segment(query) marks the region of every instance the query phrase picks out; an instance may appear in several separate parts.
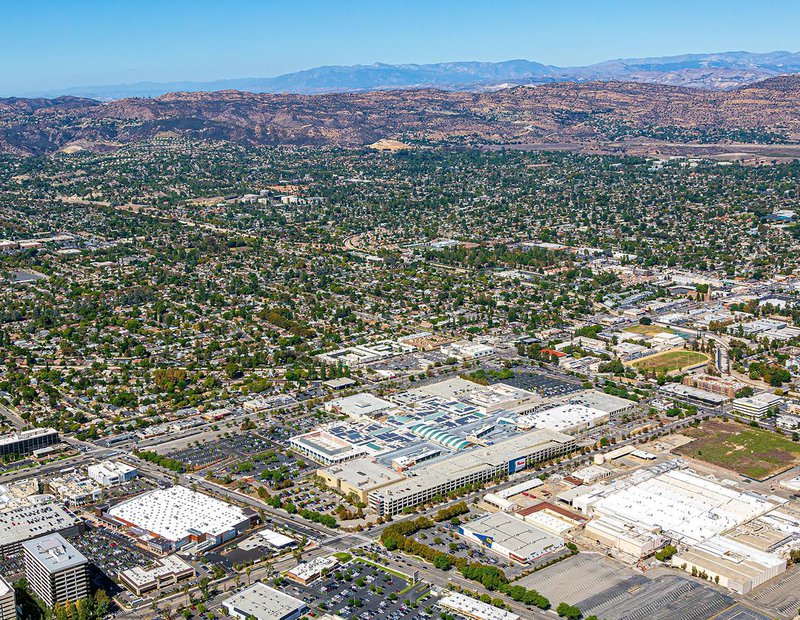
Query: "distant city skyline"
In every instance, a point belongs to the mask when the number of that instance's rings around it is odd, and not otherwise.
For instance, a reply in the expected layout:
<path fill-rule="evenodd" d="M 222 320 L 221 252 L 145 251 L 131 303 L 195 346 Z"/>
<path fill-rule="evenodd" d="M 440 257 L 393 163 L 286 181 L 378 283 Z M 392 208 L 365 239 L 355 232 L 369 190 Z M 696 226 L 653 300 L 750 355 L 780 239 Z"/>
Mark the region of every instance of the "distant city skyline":
<path fill-rule="evenodd" d="M 88 85 L 273 76 L 320 66 L 383 63 L 431 63 L 453 61 L 498 61 L 521 58 L 561 66 L 584 65 L 611 59 L 744 50 L 754 52 L 798 49 L 796 30 L 800 20 L 800 4 L 771 0 L 757 2 L 709 0 L 704 2 L 664 1 L 571 2 L 567 5 L 536 1 L 458 2 L 447 0 L 431 4 L 417 0 L 391 4 L 355 0 L 345 3 L 328 3 L 317 0 L 283 1 L 231 0 L 225 3 L 202 0 L 191 2 L 144 0 L 135 4 L 77 0 L 66 4 L 44 0 L 4 5 L 0 36 L 0 53 L 7 61 L 0 76 L 0 95 L 6 96 Z"/>

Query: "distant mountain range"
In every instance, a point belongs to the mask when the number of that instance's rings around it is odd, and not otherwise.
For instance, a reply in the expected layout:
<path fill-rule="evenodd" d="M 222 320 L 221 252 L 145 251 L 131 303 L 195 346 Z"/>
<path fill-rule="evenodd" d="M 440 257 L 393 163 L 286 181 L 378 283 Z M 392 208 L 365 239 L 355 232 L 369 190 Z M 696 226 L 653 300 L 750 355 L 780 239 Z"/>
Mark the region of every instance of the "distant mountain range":
<path fill-rule="evenodd" d="M 716 90 L 727 90 L 775 76 L 800 72 L 800 53 L 777 51 L 768 53 L 732 52 L 648 58 L 612 60 L 582 67 L 558 67 L 525 60 L 514 60 L 502 62 L 455 62 L 432 64 L 382 64 L 320 67 L 275 77 L 227 79 L 209 82 L 141 82 L 128 84 L 75 87 L 29 94 L 35 97 L 77 96 L 104 101 L 132 97 L 155 97 L 171 92 L 207 92 L 225 90 L 236 90 L 257 93 L 281 93 L 314 94 L 404 89 L 435 88 L 446 90 L 493 90 L 515 85 L 560 82 L 615 81 L 641 82 Z"/>
<path fill-rule="evenodd" d="M 618 151 L 637 141 L 652 144 L 695 144 L 786 143 L 775 147 L 800 144 L 800 75 L 775 77 L 727 91 L 714 91 L 668 85 L 617 81 L 563 82 L 521 86 L 480 92 L 415 89 L 323 94 L 259 94 L 236 91 L 173 93 L 153 98 L 131 98 L 102 102 L 86 98 L 64 97 L 53 99 L 0 99 L 0 151 L 28 155 L 84 150 L 99 151 L 116 149 L 152 139 L 173 137 L 254 145 L 293 145 L 363 147 L 385 138 L 413 144 L 437 144 L 463 146 L 536 145 L 576 148 L 586 145 Z"/>

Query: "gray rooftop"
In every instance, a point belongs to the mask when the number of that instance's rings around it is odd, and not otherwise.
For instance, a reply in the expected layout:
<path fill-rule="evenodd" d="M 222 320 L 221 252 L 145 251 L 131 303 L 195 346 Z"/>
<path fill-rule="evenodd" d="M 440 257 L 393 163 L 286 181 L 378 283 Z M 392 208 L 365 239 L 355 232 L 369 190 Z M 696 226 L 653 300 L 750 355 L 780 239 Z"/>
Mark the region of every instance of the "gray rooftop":
<path fill-rule="evenodd" d="M 23 542 L 22 547 L 33 556 L 52 574 L 88 563 L 88 559 L 59 534 L 54 534 Z"/>

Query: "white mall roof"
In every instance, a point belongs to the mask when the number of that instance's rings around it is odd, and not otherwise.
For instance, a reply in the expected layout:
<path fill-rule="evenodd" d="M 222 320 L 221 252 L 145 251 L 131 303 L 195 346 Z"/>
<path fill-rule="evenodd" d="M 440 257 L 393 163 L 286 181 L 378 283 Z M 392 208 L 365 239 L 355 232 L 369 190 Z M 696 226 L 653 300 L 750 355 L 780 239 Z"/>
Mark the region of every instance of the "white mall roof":
<path fill-rule="evenodd" d="M 632 485 L 612 493 L 596 502 L 594 506 L 595 515 L 612 515 L 648 527 L 659 527 L 687 544 L 696 544 L 773 509 L 776 505 L 765 498 L 724 486 L 688 471 L 673 470 Z"/>
<path fill-rule="evenodd" d="M 196 532 L 217 536 L 229 531 L 249 518 L 242 509 L 212 497 L 181 486 L 174 486 L 166 489 L 159 489 L 142 494 L 113 507 L 108 511 L 109 515 L 171 541 L 179 541 Z"/>

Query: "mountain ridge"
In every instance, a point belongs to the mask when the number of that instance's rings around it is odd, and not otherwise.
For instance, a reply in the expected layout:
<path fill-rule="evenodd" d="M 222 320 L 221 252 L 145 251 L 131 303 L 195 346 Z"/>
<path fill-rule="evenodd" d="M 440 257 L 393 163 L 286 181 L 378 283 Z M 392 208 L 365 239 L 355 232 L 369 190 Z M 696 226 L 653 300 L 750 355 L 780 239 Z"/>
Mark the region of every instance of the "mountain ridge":
<path fill-rule="evenodd" d="M 800 52 L 779 51 L 760 53 L 734 51 L 730 52 L 607 60 L 586 66 L 559 67 L 522 59 L 497 62 L 462 61 L 422 64 L 409 63 L 401 64 L 375 63 L 346 66 L 340 65 L 322 66 L 271 77 L 232 78 L 209 81 L 138 82 L 134 83 L 73 87 L 30 93 L 31 97 L 54 97 L 62 95 L 108 100 L 134 97 L 152 97 L 174 91 L 209 92 L 234 89 L 257 93 L 272 93 L 317 94 L 434 87 L 449 90 L 479 90 L 504 85 L 535 84 L 569 81 L 619 80 L 679 85 L 716 90 L 727 90 L 778 75 L 800 72 Z"/>
<path fill-rule="evenodd" d="M 469 146 L 568 143 L 621 143 L 632 138 L 684 142 L 775 142 L 800 143 L 800 76 L 780 76 L 729 91 L 700 90 L 681 86 L 616 81 L 562 82 L 481 92 L 428 89 L 372 91 L 313 95 L 283 94 L 259 94 L 237 91 L 171 93 L 155 98 L 131 98 L 105 102 L 67 97 L 50 100 L 0 99 L 0 151 L 25 155 L 48 154 L 65 148 L 97 150 L 113 149 L 164 136 L 177 136 L 194 140 L 223 141 L 247 145 L 270 145 L 363 147 L 382 139 L 395 139 L 406 143 Z"/>

